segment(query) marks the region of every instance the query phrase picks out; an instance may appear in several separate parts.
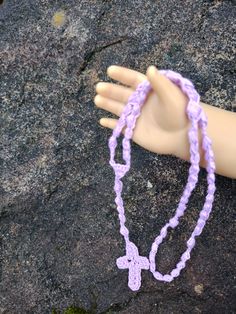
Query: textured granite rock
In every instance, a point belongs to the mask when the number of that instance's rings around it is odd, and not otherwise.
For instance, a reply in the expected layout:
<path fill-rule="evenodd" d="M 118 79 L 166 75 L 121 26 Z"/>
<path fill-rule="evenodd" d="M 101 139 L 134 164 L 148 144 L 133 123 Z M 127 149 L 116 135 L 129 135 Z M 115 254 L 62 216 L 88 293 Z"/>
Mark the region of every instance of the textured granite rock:
<path fill-rule="evenodd" d="M 114 175 L 108 164 L 107 142 L 110 132 L 99 127 L 97 121 L 104 113 L 94 108 L 93 100 L 95 84 L 100 80 L 106 80 L 106 67 L 111 64 L 121 64 L 144 72 L 149 64 L 155 64 L 160 68 L 170 68 L 180 72 L 193 80 L 202 96 L 202 100 L 216 106 L 235 111 L 235 33 L 236 6 L 235 1 L 115 0 L 46 1 L 42 0 L 0 1 L 0 122 L 1 127 L 0 172 L 1 181 L 0 190 L 1 203 L 0 212 L 0 314 L 49 313 L 62 313 L 75 307 L 86 310 L 90 313 L 164 314 L 175 313 L 236 313 L 235 282 L 235 230 L 236 184 L 231 180 L 217 175 L 217 189 L 213 212 L 193 251 L 191 259 L 179 278 L 169 284 L 158 282 L 147 272 L 143 272 L 143 284 L 141 290 L 135 293 L 127 289 L 127 272 L 116 269 L 115 260 L 124 253 L 124 244 L 120 235 L 112 188 Z M 162 226 L 175 210 L 187 179 L 188 163 L 166 156 L 158 156 L 143 150 L 134 143 L 132 157 L 132 169 L 125 180 L 124 197 L 131 237 L 139 247 L 141 255 L 148 255 L 152 241 Z M 192 231 L 204 199 L 206 188 L 205 173 L 202 169 L 198 187 L 191 199 L 188 211 L 175 232 L 171 232 L 167 242 L 162 247 L 156 259 L 162 272 L 169 272 L 176 263 L 185 247 L 185 242 Z M 59 11 L 64 13 L 64 19 L 54 15 Z"/>

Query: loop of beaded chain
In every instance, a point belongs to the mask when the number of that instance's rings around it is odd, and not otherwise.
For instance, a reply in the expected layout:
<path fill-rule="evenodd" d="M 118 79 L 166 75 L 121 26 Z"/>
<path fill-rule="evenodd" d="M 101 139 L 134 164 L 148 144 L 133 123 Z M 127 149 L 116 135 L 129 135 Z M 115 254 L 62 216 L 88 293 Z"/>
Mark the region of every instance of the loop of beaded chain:
<path fill-rule="evenodd" d="M 159 71 L 181 88 L 184 93 L 188 96 L 189 100 L 186 109 L 186 114 L 191 122 L 191 126 L 188 132 L 188 136 L 190 145 L 190 159 L 191 165 L 189 169 L 189 175 L 187 183 L 174 216 L 169 221 L 161 230 L 159 235 L 155 238 L 148 258 L 139 255 L 138 249 L 134 243 L 129 240 L 129 231 L 125 225 L 126 220 L 123 202 L 121 194 L 123 185 L 121 178 L 130 170 L 131 155 L 130 140 L 132 137 L 136 121 L 140 114 L 142 106 L 145 102 L 147 95 L 151 90 L 151 84 L 147 81 L 142 82 L 131 96 L 120 117 L 112 135 L 109 140 L 110 156 L 110 165 L 114 168 L 115 180 L 114 190 L 116 194 L 115 200 L 120 222 L 120 232 L 124 237 L 126 245 L 126 255 L 117 259 L 117 266 L 121 269 L 129 269 L 129 277 L 128 286 L 134 291 L 138 290 L 141 285 L 141 269 L 150 269 L 156 279 L 161 281 L 170 282 L 179 275 L 181 270 L 186 266 L 186 262 L 190 259 L 190 254 L 195 244 L 195 237 L 200 235 L 211 212 L 215 189 L 215 168 L 214 155 L 211 146 L 211 141 L 207 135 L 207 118 L 200 105 L 199 106 L 200 96 L 196 91 L 191 81 L 184 78 L 178 73 L 168 70 Z M 155 258 L 157 253 L 158 248 L 167 235 L 167 231 L 169 227 L 174 229 L 179 223 L 179 218 L 183 216 L 190 196 L 197 183 L 198 179 L 200 157 L 199 153 L 198 132 L 198 127 L 201 127 L 202 137 L 202 146 L 207 164 L 206 170 L 208 171 L 207 177 L 208 187 L 206 199 L 195 228 L 187 242 L 187 249 L 182 255 L 180 260 L 170 274 L 163 275 L 156 270 Z M 117 139 L 126 125 L 124 137 L 122 141 L 124 164 L 115 163 L 115 150 L 117 146 Z"/>

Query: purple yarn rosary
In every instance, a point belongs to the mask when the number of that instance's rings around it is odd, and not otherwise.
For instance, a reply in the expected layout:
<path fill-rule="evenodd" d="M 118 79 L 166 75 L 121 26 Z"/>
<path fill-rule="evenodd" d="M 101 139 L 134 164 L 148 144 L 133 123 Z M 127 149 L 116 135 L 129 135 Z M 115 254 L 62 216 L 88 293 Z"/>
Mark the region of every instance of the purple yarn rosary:
<path fill-rule="evenodd" d="M 115 181 L 114 190 L 116 194 L 115 200 L 120 222 L 120 232 L 123 236 L 126 244 L 126 255 L 117 259 L 117 265 L 119 269 L 129 269 L 129 274 L 128 285 L 131 290 L 135 291 L 139 290 L 141 283 L 141 273 L 142 269 L 150 270 L 156 279 L 161 281 L 170 282 L 179 275 L 181 270 L 185 267 L 186 263 L 190 258 L 190 254 L 195 244 L 195 237 L 200 235 L 211 212 L 215 189 L 215 168 L 214 155 L 211 146 L 211 141 L 207 135 L 206 131 L 207 125 L 207 118 L 202 108 L 199 103 L 200 97 L 191 81 L 182 77 L 180 74 L 169 70 L 158 71 L 165 76 L 182 89 L 189 99 L 186 109 L 186 113 L 191 123 L 188 135 L 190 146 L 190 160 L 191 164 L 187 183 L 174 216 L 169 221 L 161 230 L 159 235 L 155 239 L 152 245 L 149 257 L 140 256 L 136 245 L 129 240 L 129 231 L 125 225 L 126 220 L 123 202 L 121 194 L 123 185 L 121 178 L 130 170 L 131 154 L 130 140 L 132 137 L 135 123 L 141 112 L 141 108 L 148 94 L 151 90 L 151 86 L 149 82 L 145 81 L 141 83 L 130 97 L 109 140 L 110 156 L 110 164 L 113 168 L 115 173 Z M 187 242 L 187 249 L 182 255 L 180 260 L 172 271 L 168 274 L 162 275 L 156 268 L 155 258 L 159 246 L 166 237 L 168 227 L 175 228 L 179 223 L 179 218 L 183 216 L 190 196 L 197 183 L 198 179 L 200 157 L 199 153 L 198 132 L 198 127 L 201 127 L 202 137 L 202 146 L 207 164 L 207 177 L 208 187 L 206 199 L 195 228 Z M 114 159 L 117 139 L 126 125 L 124 137 L 122 141 L 124 164 L 116 163 Z"/>

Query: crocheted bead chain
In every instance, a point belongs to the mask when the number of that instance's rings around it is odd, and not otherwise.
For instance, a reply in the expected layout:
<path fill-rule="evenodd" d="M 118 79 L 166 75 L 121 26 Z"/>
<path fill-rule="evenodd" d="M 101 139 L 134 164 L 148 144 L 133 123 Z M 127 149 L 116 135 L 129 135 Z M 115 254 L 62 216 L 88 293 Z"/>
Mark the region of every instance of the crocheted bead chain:
<path fill-rule="evenodd" d="M 129 231 L 125 225 L 126 220 L 123 201 L 121 196 L 123 185 L 121 179 L 127 172 L 130 168 L 131 157 L 130 150 L 130 140 L 132 137 L 136 121 L 140 114 L 143 105 L 148 94 L 151 90 L 151 84 L 147 81 L 142 82 L 131 96 L 128 101 L 109 140 L 110 156 L 110 164 L 113 168 L 115 173 L 115 181 L 114 190 L 116 194 L 115 200 L 120 222 L 120 233 L 124 236 L 126 247 L 126 255 L 117 259 L 117 266 L 121 269 L 129 269 L 129 277 L 128 286 L 135 291 L 139 289 L 141 285 L 141 269 L 149 269 L 157 280 L 169 282 L 179 275 L 181 270 L 186 266 L 186 263 L 195 244 L 195 237 L 200 235 L 211 212 L 215 189 L 215 165 L 213 152 L 211 146 L 211 141 L 207 135 L 207 118 L 199 104 L 200 98 L 192 83 L 177 73 L 169 70 L 161 70 L 160 72 L 181 88 L 184 93 L 188 96 L 189 100 L 186 109 L 186 113 L 191 123 L 191 126 L 188 132 L 188 136 L 190 145 L 190 160 L 191 164 L 187 183 L 174 216 L 169 221 L 161 230 L 159 235 L 154 239 L 149 256 L 149 260 L 145 257 L 139 256 L 138 249 L 134 243 L 129 240 Z M 180 261 L 172 271 L 168 274 L 162 275 L 156 268 L 155 259 L 159 246 L 165 238 L 169 227 L 174 228 L 178 225 L 180 216 L 183 216 L 190 196 L 197 183 L 198 179 L 200 157 L 199 153 L 198 132 L 200 126 L 202 134 L 202 146 L 207 164 L 207 173 L 208 189 L 206 199 L 195 228 L 187 242 L 187 249 L 182 255 Z M 124 164 L 115 163 L 115 150 L 117 146 L 117 139 L 126 125 L 124 137 L 122 141 Z"/>

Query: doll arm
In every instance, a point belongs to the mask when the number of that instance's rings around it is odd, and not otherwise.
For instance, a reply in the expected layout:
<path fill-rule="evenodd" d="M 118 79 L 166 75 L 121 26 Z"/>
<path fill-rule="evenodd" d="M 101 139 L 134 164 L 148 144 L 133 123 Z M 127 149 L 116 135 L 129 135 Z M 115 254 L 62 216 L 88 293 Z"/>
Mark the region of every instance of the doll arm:
<path fill-rule="evenodd" d="M 236 113 L 221 109 L 208 105 L 204 103 L 200 103 L 208 119 L 207 133 L 210 138 L 212 142 L 212 147 L 215 157 L 216 169 L 215 173 L 235 179 L 236 179 Z M 178 157 L 185 160 L 190 160 L 189 145 L 188 141 L 187 130 L 185 129 L 180 132 L 179 140 L 175 154 Z M 206 166 L 204 158 L 204 152 L 200 147 L 200 153 L 201 159 L 200 164 L 203 168 Z M 199 130 L 199 135 L 200 145 L 201 148 L 201 133 Z"/>

